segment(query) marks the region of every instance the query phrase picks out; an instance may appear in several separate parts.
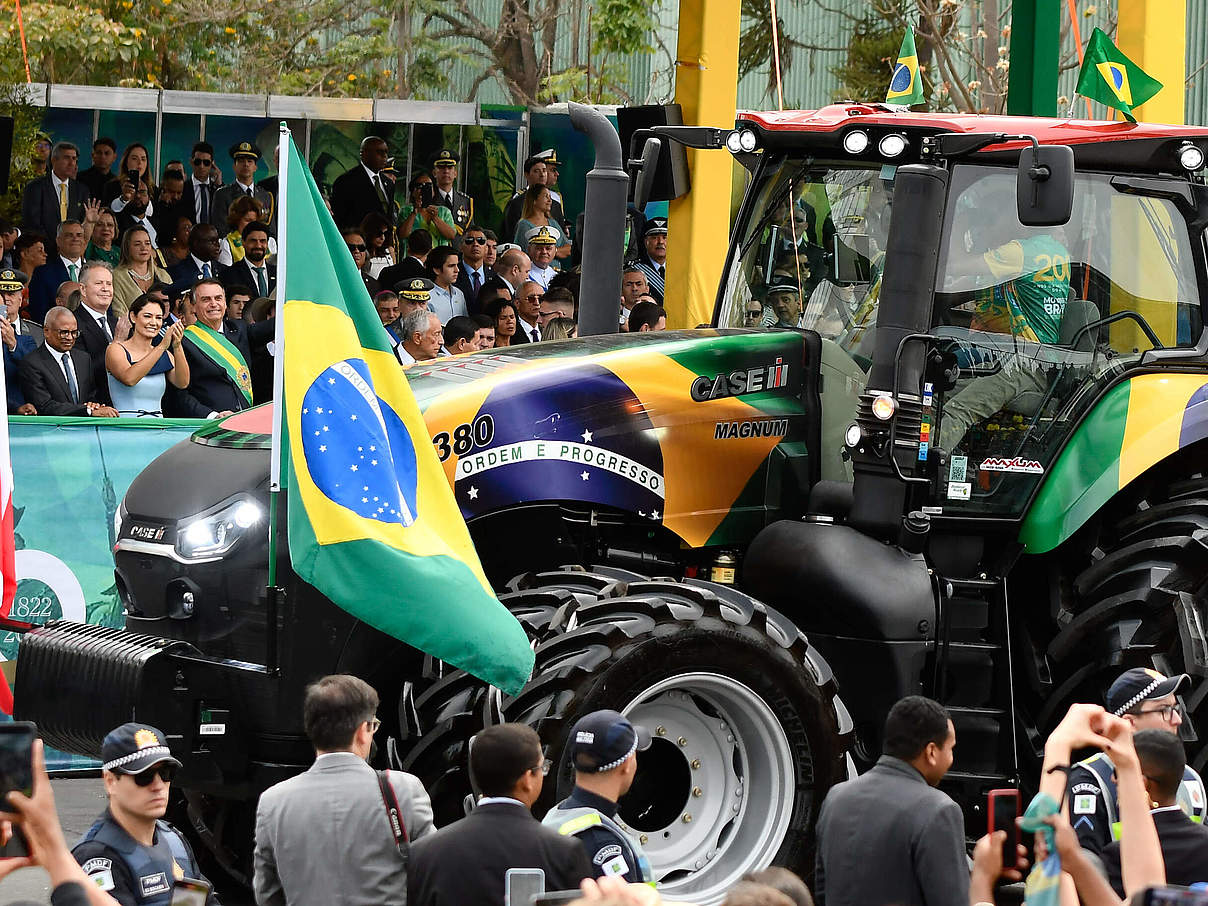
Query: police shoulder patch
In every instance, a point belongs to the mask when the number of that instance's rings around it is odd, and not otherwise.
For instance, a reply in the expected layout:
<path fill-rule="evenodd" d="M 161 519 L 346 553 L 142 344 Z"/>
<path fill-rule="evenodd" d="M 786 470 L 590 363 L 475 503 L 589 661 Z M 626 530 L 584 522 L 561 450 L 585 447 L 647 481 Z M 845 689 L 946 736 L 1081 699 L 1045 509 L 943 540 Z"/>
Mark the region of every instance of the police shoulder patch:
<path fill-rule="evenodd" d="M 1095 795 L 1085 794 L 1079 794 L 1074 797 L 1073 808 L 1073 813 L 1077 815 L 1090 815 L 1095 813 L 1097 801 Z"/>
<path fill-rule="evenodd" d="M 623 876 L 627 875 L 629 868 L 624 859 L 619 856 L 601 866 L 604 876 Z"/>
<path fill-rule="evenodd" d="M 112 871 L 108 869 L 104 869 L 89 873 L 88 874 L 89 879 L 102 891 L 109 891 L 115 888 Z"/>
<path fill-rule="evenodd" d="M 602 865 L 606 862 L 622 855 L 622 846 L 615 844 L 611 844 L 603 847 L 593 856 L 593 862 L 597 865 Z"/>
<path fill-rule="evenodd" d="M 91 875 L 96 872 L 111 869 L 113 864 L 111 859 L 100 857 L 95 857 L 87 860 L 81 867 L 85 874 Z"/>
<path fill-rule="evenodd" d="M 1081 793 L 1099 794 L 1101 791 L 1097 785 L 1089 783 L 1079 783 L 1072 787 L 1072 793 L 1076 794 Z"/>
<path fill-rule="evenodd" d="M 142 896 L 145 898 L 149 898 L 161 893 L 165 893 L 171 890 L 172 886 L 169 882 L 165 872 L 160 872 L 149 875 L 140 877 L 139 880 Z"/>

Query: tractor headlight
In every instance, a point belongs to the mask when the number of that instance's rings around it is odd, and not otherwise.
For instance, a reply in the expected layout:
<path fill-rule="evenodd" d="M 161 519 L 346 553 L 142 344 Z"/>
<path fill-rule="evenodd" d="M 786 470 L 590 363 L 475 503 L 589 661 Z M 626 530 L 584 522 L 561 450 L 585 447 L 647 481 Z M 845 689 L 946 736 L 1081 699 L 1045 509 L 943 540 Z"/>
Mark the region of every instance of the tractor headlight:
<path fill-rule="evenodd" d="M 883 137 L 878 144 L 878 149 L 883 156 L 888 157 L 896 157 L 903 153 L 907 145 L 907 141 L 904 136 L 897 134 L 890 134 Z"/>
<path fill-rule="evenodd" d="M 210 514 L 197 517 L 182 523 L 177 534 L 176 548 L 181 556 L 188 559 L 198 559 L 219 557 L 231 550 L 248 531 L 262 521 L 264 514 L 263 508 L 256 502 L 240 497 Z"/>
<path fill-rule="evenodd" d="M 886 394 L 876 396 L 873 400 L 871 407 L 874 416 L 879 420 L 886 421 L 892 417 L 896 409 L 896 403 L 892 396 Z"/>
<path fill-rule="evenodd" d="M 1186 170 L 1190 172 L 1198 170 L 1204 166 L 1205 160 L 1205 156 L 1204 151 L 1195 145 L 1188 142 L 1183 144 L 1179 149 L 1177 153 L 1180 165 Z"/>
<path fill-rule="evenodd" d="M 750 153 L 756 150 L 758 144 L 757 135 L 751 130 L 747 129 L 741 131 L 738 136 L 738 143 L 741 151 Z"/>
<path fill-rule="evenodd" d="M 740 132 L 735 130 L 730 132 L 727 136 L 726 141 L 726 148 L 733 154 L 738 154 L 742 150 L 740 142 Z"/>
<path fill-rule="evenodd" d="M 868 148 L 870 141 L 868 134 L 861 130 L 853 130 L 845 135 L 842 141 L 843 149 L 851 154 L 861 154 Z"/>
<path fill-rule="evenodd" d="M 846 447 L 853 448 L 857 447 L 863 438 L 863 434 L 862 430 L 858 424 L 853 423 L 846 429 L 845 436 Z"/>

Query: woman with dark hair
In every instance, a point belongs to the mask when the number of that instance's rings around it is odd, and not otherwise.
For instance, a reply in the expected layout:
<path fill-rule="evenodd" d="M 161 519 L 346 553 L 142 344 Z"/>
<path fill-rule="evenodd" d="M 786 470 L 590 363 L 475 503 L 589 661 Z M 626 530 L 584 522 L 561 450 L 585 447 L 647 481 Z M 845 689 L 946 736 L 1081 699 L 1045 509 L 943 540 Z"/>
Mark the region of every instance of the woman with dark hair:
<path fill-rule="evenodd" d="M 459 256 L 451 246 L 438 246 L 428 253 L 425 262 L 429 277 L 436 284 L 431 291 L 428 308 L 437 314 L 443 327 L 453 317 L 467 315 L 466 301 L 461 290 L 455 284 L 459 271 Z"/>
<path fill-rule="evenodd" d="M 118 317 L 124 315 L 134 300 L 149 291 L 156 282 L 167 286 L 173 282 L 167 271 L 156 264 L 152 241 L 146 229 L 140 226 L 130 226 L 122 236 L 119 264 L 113 271 L 113 296 L 111 305 Z"/>
<path fill-rule="evenodd" d="M 383 269 L 395 263 L 395 256 L 393 251 L 394 231 L 388 219 L 378 212 L 370 212 L 362 220 L 359 227 L 366 240 L 368 248 L 370 275 L 376 279 Z"/>
<path fill-rule="evenodd" d="M 356 229 L 346 230 L 342 234 L 348 249 L 361 276 L 363 282 L 368 293 L 372 297 L 379 291 L 378 281 L 369 274 L 368 263 L 368 246 L 362 233 Z"/>
<path fill-rule="evenodd" d="M 162 417 L 162 399 L 168 382 L 180 389 L 187 387 L 190 379 L 188 363 L 181 349 L 185 324 L 177 320 L 167 327 L 158 346 L 152 345 L 160 335 L 167 312 L 167 304 L 146 293 L 132 301 L 127 317 L 132 325 L 132 334 L 126 339 L 110 343 L 106 350 L 105 361 L 113 407 L 124 417 Z"/>
<path fill-rule="evenodd" d="M 571 254 L 571 246 L 558 223 L 551 216 L 553 198 L 547 186 L 539 184 L 529 187 L 525 192 L 521 219 L 517 226 L 513 242 L 526 252 L 529 245 L 528 233 L 543 226 L 558 238 L 558 247 L 554 257 L 561 259 Z"/>
<path fill-rule="evenodd" d="M 152 199 L 156 196 L 156 189 L 150 174 L 150 158 L 148 150 L 145 145 L 135 142 L 125 149 L 116 175 L 107 182 L 104 187 L 103 202 L 115 212 L 119 212 L 134 199 L 138 183 L 131 181 L 128 174 L 132 171 L 137 171 L 140 181 L 146 183 Z M 148 206 L 145 216 L 149 218 L 154 214 L 153 201 Z"/>
<path fill-rule="evenodd" d="M 160 250 L 164 257 L 166 264 L 170 267 L 185 259 L 189 256 L 189 237 L 194 226 L 191 214 L 181 213 L 173 219 L 171 235 L 160 235 L 161 243 Z M 168 240 L 166 244 L 162 244 L 164 240 Z"/>
<path fill-rule="evenodd" d="M 509 347 L 517 327 L 517 314 L 515 306 L 510 300 L 502 298 L 496 298 L 486 305 L 485 313 L 495 321 L 495 348 Z"/>

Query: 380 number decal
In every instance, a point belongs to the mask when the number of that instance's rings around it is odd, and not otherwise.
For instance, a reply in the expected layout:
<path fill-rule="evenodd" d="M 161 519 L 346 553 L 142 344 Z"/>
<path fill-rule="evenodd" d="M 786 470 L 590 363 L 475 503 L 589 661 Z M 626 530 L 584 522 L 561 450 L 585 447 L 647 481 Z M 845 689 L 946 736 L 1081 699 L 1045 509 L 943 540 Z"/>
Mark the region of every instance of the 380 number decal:
<path fill-rule="evenodd" d="M 462 423 L 451 432 L 441 432 L 433 436 L 432 441 L 441 462 L 446 461 L 452 453 L 460 457 L 478 448 L 488 445 L 493 438 L 494 432 L 493 420 L 489 414 L 482 414 L 471 423 Z"/>

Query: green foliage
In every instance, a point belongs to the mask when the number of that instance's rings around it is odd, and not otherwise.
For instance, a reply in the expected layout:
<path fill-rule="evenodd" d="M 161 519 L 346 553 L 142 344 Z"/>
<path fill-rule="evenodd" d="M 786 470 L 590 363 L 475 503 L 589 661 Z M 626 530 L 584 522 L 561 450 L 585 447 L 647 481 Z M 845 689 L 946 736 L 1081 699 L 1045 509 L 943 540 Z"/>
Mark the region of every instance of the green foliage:
<path fill-rule="evenodd" d="M 787 82 L 789 73 L 793 66 L 797 50 L 805 49 L 805 45 L 794 36 L 786 32 L 783 19 L 777 16 L 777 41 L 773 40 L 772 22 L 768 3 L 764 0 L 741 0 L 741 15 L 745 25 L 740 35 L 738 67 L 740 79 L 765 67 L 768 73 L 767 96 L 774 101 L 777 97 L 776 88 L 776 70 L 773 58 L 777 42 L 779 46 L 779 59 L 782 82 Z M 792 101 L 786 98 L 786 103 L 792 106 Z"/>
<path fill-rule="evenodd" d="M 655 24 L 653 5 L 646 0 L 596 0 L 592 17 L 592 26 L 594 37 L 593 54 L 604 55 L 654 51 L 648 37 Z"/>
<path fill-rule="evenodd" d="M 883 103 L 902 39 L 902 28 L 878 15 L 870 14 L 855 25 L 849 40 L 846 59 L 842 65 L 832 68 L 831 73 L 841 83 L 835 99 Z"/>

